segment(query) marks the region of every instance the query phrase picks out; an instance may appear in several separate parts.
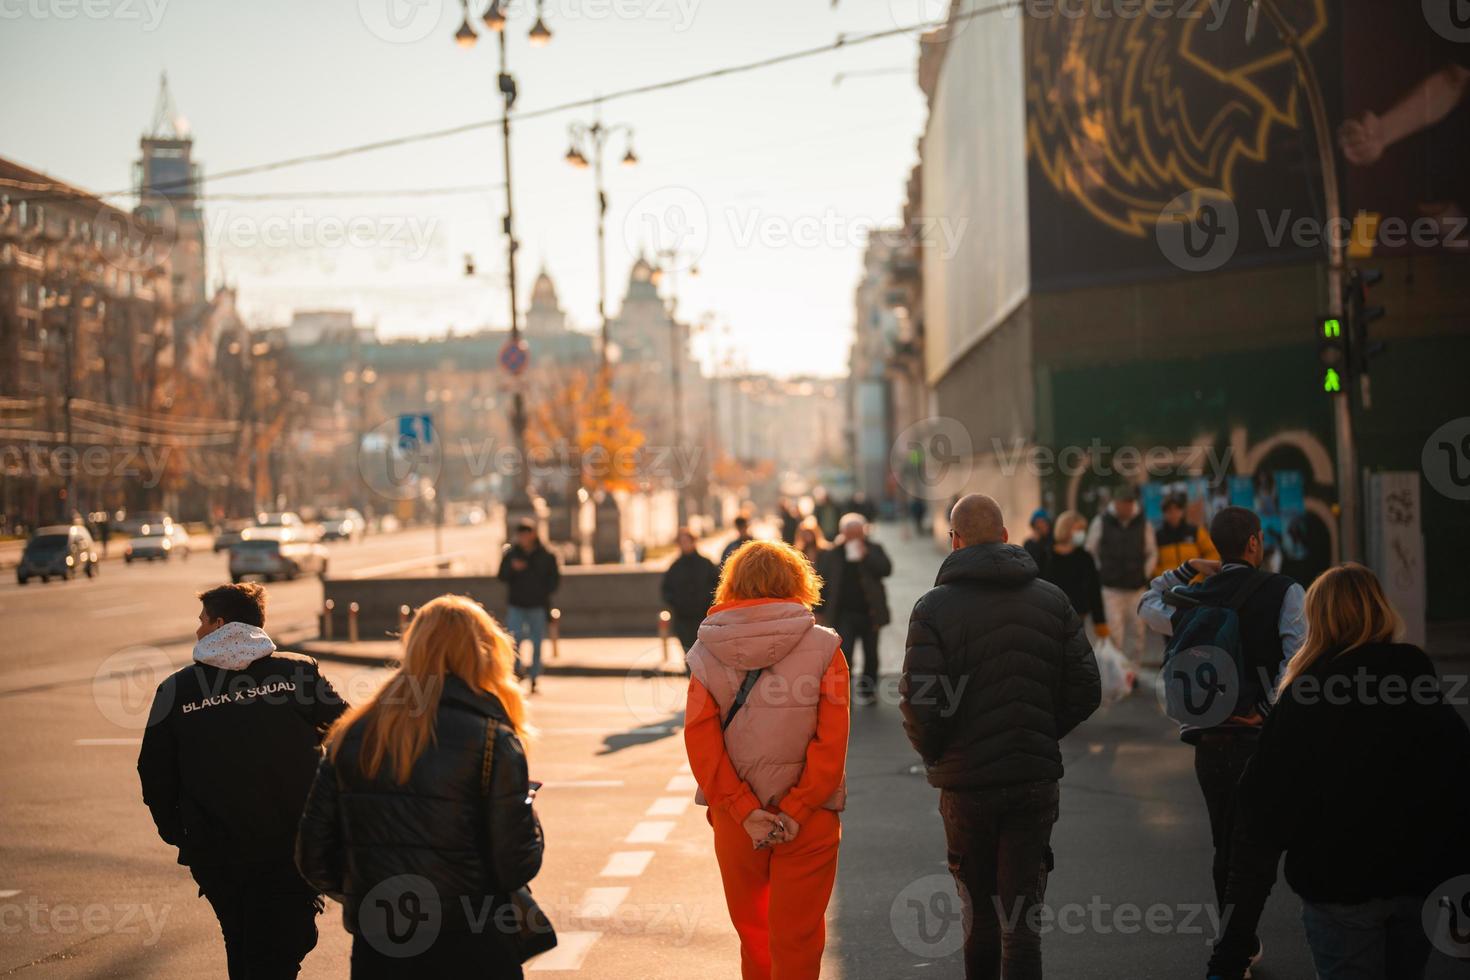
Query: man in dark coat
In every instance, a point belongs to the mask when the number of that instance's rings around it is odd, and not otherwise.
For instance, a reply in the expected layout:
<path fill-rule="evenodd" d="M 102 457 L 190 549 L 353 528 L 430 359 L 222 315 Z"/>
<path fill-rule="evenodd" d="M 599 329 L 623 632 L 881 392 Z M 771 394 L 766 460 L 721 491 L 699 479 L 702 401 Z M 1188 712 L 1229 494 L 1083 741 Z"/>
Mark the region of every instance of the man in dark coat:
<path fill-rule="evenodd" d="M 529 672 L 532 693 L 536 693 L 539 676 L 542 672 L 541 651 L 547 628 L 552 597 L 559 584 L 560 572 L 556 557 L 541 544 L 535 523 L 524 519 L 516 528 L 515 541 L 505 549 L 497 575 L 507 585 L 508 607 L 505 625 L 516 645 L 518 666 L 520 661 L 520 648 L 523 641 L 530 640 L 532 647 L 532 660 Z"/>
<path fill-rule="evenodd" d="M 956 503 L 951 516 L 952 553 L 943 562 L 934 587 L 916 603 L 910 620 L 899 702 L 907 735 L 924 762 L 929 783 L 941 790 L 940 803 L 952 868 L 964 907 L 966 977 L 998 977 L 1003 959 L 1006 978 L 1041 978 L 1040 939 L 1033 911 L 1041 905 L 1052 860 L 1049 837 L 1058 814 L 1062 761 L 1058 741 L 1097 709 L 1101 696 L 1098 667 L 1079 618 L 1061 589 L 1039 579 L 1036 564 L 1023 548 L 1010 544 L 999 506 L 989 497 L 972 493 Z"/>
<path fill-rule="evenodd" d="M 875 705 L 879 667 L 878 640 L 880 629 L 892 620 L 883 579 L 892 574 L 892 563 L 881 545 L 868 539 L 867 520 L 855 512 L 844 515 L 839 522 L 841 533 L 816 559 L 816 570 L 823 580 L 820 614 L 824 622 L 838 632 L 842 650 L 851 666 L 859 640 L 863 649 L 863 672 L 855 678 L 855 703 Z"/>
<path fill-rule="evenodd" d="M 319 762 L 323 737 L 346 706 L 309 658 L 279 652 L 264 630 L 265 591 L 259 584 L 221 585 L 198 595 L 202 605 L 193 662 L 165 680 L 156 693 L 137 763 L 143 794 L 163 842 L 179 848 L 178 862 L 187 867 L 221 923 L 230 980 L 296 978 L 301 960 L 316 945 L 320 894 L 299 875 L 293 860 L 297 825 Z"/>
<path fill-rule="evenodd" d="M 671 615 L 674 632 L 686 654 L 697 639 L 698 629 L 714 599 L 714 592 L 719 580 L 719 569 L 713 562 L 698 551 L 696 539 L 688 527 L 681 527 L 678 534 L 679 555 L 665 572 L 661 584 L 661 597 Z"/>

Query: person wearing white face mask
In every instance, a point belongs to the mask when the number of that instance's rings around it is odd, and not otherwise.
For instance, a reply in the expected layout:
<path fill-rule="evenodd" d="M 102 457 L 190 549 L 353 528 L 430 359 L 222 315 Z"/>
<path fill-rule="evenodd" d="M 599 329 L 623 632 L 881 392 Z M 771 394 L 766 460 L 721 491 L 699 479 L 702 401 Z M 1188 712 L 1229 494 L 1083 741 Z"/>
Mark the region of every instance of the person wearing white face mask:
<path fill-rule="evenodd" d="M 1051 558 L 1039 577 L 1056 585 L 1066 593 L 1075 611 L 1084 621 L 1091 616 L 1094 636 L 1099 639 L 1109 637 L 1109 630 L 1097 567 L 1091 553 L 1086 550 L 1087 520 L 1078 512 L 1068 510 L 1057 518 Z"/>

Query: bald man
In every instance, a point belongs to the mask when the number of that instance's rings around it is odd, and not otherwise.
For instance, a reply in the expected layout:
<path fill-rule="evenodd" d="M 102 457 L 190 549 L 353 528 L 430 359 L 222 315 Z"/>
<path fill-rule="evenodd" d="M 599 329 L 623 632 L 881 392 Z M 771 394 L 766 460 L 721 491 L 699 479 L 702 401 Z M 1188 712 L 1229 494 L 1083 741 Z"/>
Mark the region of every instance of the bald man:
<path fill-rule="evenodd" d="M 1064 591 L 1039 579 L 1037 565 L 1024 548 L 1011 544 L 1000 506 L 989 496 L 970 494 L 958 501 L 950 514 L 952 550 L 940 567 L 935 587 L 918 600 L 911 615 L 900 692 L 905 731 L 924 762 L 929 783 L 938 789 L 950 860 L 966 913 L 965 961 L 967 978 L 999 978 L 1003 961 L 1007 980 L 1042 977 L 1037 914 L 1052 864 L 1049 842 L 1059 805 L 1059 781 L 1064 772 L 1058 742 L 1099 707 L 1100 685 L 1097 664 L 1080 621 Z"/>

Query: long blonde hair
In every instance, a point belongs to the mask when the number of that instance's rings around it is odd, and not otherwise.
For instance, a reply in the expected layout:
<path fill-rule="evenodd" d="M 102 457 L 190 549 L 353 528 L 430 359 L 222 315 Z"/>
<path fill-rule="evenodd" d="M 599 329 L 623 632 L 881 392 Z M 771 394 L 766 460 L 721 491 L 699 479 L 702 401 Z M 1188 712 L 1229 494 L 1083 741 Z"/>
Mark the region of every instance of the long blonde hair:
<path fill-rule="evenodd" d="M 477 602 L 465 596 L 443 594 L 418 609 L 403 637 L 404 654 L 401 666 L 371 699 L 346 711 L 331 728 L 328 754 L 335 761 L 345 734 L 360 722 L 364 727 L 360 763 L 363 774 L 374 779 L 385 763 L 391 764 L 394 779 L 399 785 L 407 783 L 415 763 L 435 738 L 434 725 L 446 675 L 456 675 L 471 687 L 493 694 L 501 703 L 517 735 L 524 741 L 533 733 L 528 725 L 525 701 L 514 675 L 514 646 L 504 630 Z"/>
<path fill-rule="evenodd" d="M 1304 612 L 1306 636 L 1301 647 L 1289 662 L 1281 680 L 1279 690 L 1283 692 L 1318 660 L 1335 656 L 1366 645 L 1393 641 L 1401 628 L 1401 621 L 1373 572 L 1361 564 L 1348 562 L 1325 571 L 1306 592 Z"/>

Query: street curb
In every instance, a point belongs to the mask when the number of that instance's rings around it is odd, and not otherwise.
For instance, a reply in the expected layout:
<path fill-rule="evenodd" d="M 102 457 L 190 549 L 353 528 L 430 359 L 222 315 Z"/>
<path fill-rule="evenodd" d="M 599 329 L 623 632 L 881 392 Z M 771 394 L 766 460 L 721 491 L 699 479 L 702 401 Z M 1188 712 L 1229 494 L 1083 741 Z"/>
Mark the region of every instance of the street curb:
<path fill-rule="evenodd" d="M 395 669 L 402 665 L 399 658 L 350 653 L 335 649 L 313 649 L 311 645 L 314 641 L 308 637 L 292 641 L 283 641 L 278 644 L 278 649 L 324 661 L 359 667 Z M 549 676 L 588 677 L 626 677 L 630 676 L 655 677 L 681 677 L 686 676 L 683 670 L 674 667 L 642 668 L 559 664 L 544 658 L 542 662 L 542 674 Z"/>

